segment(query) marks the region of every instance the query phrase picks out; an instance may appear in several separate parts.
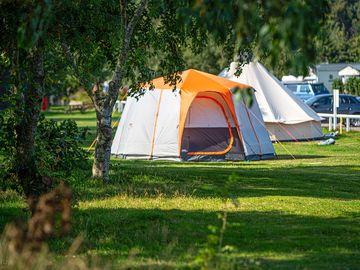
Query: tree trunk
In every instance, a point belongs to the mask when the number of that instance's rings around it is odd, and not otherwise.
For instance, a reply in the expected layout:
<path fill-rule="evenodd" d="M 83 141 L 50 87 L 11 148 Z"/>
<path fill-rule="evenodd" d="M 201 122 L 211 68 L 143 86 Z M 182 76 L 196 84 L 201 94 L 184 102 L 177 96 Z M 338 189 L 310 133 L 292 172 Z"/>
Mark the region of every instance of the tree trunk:
<path fill-rule="evenodd" d="M 26 196 L 27 197 L 37 197 L 46 191 L 42 182 L 42 179 L 38 171 L 36 163 L 35 138 L 38 121 L 39 119 L 44 77 L 43 60 L 43 55 L 41 49 L 35 48 L 29 53 L 28 62 L 30 72 L 27 75 L 27 79 L 28 83 L 24 85 L 20 100 L 20 103 L 17 109 L 21 111 L 17 116 L 20 117 L 19 121 L 15 128 L 16 136 L 16 152 L 14 170 Z"/>
<path fill-rule="evenodd" d="M 109 85 L 109 89 L 107 94 L 102 93 L 98 84 L 93 93 L 89 93 L 92 98 L 96 108 L 97 124 L 97 134 L 93 167 L 92 171 L 93 177 L 102 178 L 104 182 L 109 182 L 109 169 L 111 152 L 112 136 L 112 129 L 111 124 L 113 107 L 118 97 L 119 91 L 122 84 L 122 80 L 124 75 L 124 71 L 122 65 L 124 66 L 127 60 L 128 52 L 134 29 L 146 6 L 147 0 L 142 0 L 139 4 L 132 18 L 126 27 L 125 32 L 124 44 L 118 59 L 114 75 Z"/>
<path fill-rule="evenodd" d="M 97 133 L 94 159 L 92 171 L 94 177 L 98 178 L 102 178 L 104 182 L 109 182 L 109 168 L 111 151 L 112 137 L 112 129 L 111 125 L 112 119 L 112 107 L 108 106 L 104 106 L 103 104 L 99 104 L 96 110 L 97 124 Z"/>
<path fill-rule="evenodd" d="M 37 196 L 41 194 L 42 187 L 41 178 L 38 172 L 36 164 L 35 141 L 35 137 L 36 131 L 39 115 L 39 111 L 34 107 L 39 104 L 33 99 L 28 97 L 25 101 L 26 107 L 31 107 L 25 110 L 29 114 L 23 116 L 23 118 L 16 127 L 16 142 L 17 146 L 16 149 L 15 166 L 15 170 L 18 179 L 22 187 L 26 197 Z"/>

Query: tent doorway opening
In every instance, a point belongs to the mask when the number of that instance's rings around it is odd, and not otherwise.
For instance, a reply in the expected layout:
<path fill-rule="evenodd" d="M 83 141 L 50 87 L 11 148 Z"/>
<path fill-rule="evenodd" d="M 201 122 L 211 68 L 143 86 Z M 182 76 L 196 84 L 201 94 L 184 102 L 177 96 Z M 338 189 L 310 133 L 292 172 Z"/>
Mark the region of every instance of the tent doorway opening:
<path fill-rule="evenodd" d="M 242 143 L 239 137 L 234 119 L 227 104 L 224 99 L 220 94 L 205 92 L 196 96 L 189 108 L 187 114 L 182 138 L 181 149 L 181 158 L 184 160 L 240 160 L 244 160 L 244 151 Z"/>

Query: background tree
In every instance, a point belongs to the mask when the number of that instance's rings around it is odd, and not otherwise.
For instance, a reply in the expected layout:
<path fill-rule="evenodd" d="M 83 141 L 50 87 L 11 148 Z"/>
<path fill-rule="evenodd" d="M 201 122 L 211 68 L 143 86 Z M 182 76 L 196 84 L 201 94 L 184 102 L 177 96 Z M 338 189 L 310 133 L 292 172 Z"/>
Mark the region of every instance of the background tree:
<path fill-rule="evenodd" d="M 289 73 L 306 75 L 308 71 L 307 65 L 314 62 L 317 54 L 314 40 L 323 24 L 325 15 L 328 11 L 327 1 L 301 1 L 294 0 L 290 1 L 259 1 L 255 2 L 243 1 L 208 2 L 198 1 L 194 14 L 200 21 L 202 27 L 208 30 L 208 34 L 213 36 L 214 45 L 204 46 L 200 57 L 191 52 L 187 51 L 187 65 L 202 67 L 206 68 L 212 66 L 219 67 L 220 62 L 222 66 L 216 73 L 220 72 L 231 60 L 238 60 L 242 63 L 246 63 L 254 59 L 258 59 L 274 73 L 278 76 Z"/>
<path fill-rule="evenodd" d="M 348 78 L 344 86 L 344 91 L 346 91 L 346 93 L 351 94 L 357 96 L 359 96 L 360 94 L 360 78 L 356 77 L 350 77 L 352 78 Z"/>
<path fill-rule="evenodd" d="M 38 196 L 52 187 L 51 170 L 68 170 L 71 166 L 71 161 L 78 160 L 85 156 L 79 147 L 78 130 L 76 124 L 72 122 L 66 122 L 58 125 L 41 117 L 40 112 L 41 102 L 44 95 L 63 93 L 65 88 L 74 83 L 66 63 L 61 58 L 59 53 L 53 45 L 52 35 L 54 19 L 56 15 L 57 5 L 50 0 L 45 1 L 0 1 L 0 10 L 2 20 L 0 31 L 2 38 L 0 45 L 0 69 L 1 82 L 0 86 L 8 108 L 0 116 L 0 149 L 6 156 L 3 163 L 6 173 L 4 177 L 8 185 L 19 188 L 28 198 L 32 197 L 36 200 Z"/>
<path fill-rule="evenodd" d="M 133 89 L 138 89 L 139 83 L 148 81 L 158 74 L 169 75 L 168 79 L 174 81 L 177 76 L 171 76 L 174 72 L 184 69 L 181 48 L 187 44 L 187 38 L 193 38 L 193 45 L 197 43 L 196 37 L 201 34 L 199 29 L 193 28 L 192 23 L 186 24 L 181 23 L 177 11 L 181 5 L 188 6 L 180 1 L 72 1 L 62 6 L 60 13 L 66 14 L 66 20 L 58 21 L 58 42 L 75 75 L 94 103 L 97 117 L 97 133 L 92 176 L 102 178 L 107 181 L 109 177 L 109 166 L 112 137 L 111 123 L 112 119 L 112 109 L 118 97 L 120 88 L 131 83 Z M 102 84 L 106 80 L 110 80 L 108 91 L 104 91 Z"/>
<path fill-rule="evenodd" d="M 204 71 L 213 74 L 217 74 L 223 69 L 229 65 L 229 61 L 234 57 L 232 53 L 229 57 L 223 50 L 224 44 L 217 44 L 211 36 L 207 43 L 203 46 L 199 52 L 195 53 L 189 47 L 184 49 L 184 61 L 187 68 L 192 68 Z"/>
<path fill-rule="evenodd" d="M 350 77 L 352 78 L 348 78 L 344 84 L 341 79 L 335 79 L 332 84 L 333 89 L 337 89 L 341 92 L 339 93 L 349 94 L 353 95 L 358 96 L 360 95 L 360 78 L 358 77 Z"/>
<path fill-rule="evenodd" d="M 355 0 L 329 0 L 329 5 L 330 9 L 326 16 L 326 24 L 321 28 L 316 40 L 317 58 L 317 62 L 328 62 L 332 63 L 349 62 L 360 62 L 360 50 L 359 52 L 360 44 L 360 2 Z"/>
<path fill-rule="evenodd" d="M 5 83 L 11 96 L 10 105 L 12 109 L 9 113 L 13 128 L 11 140 L 7 143 L 11 144 L 14 150 L 12 156 L 7 157 L 11 163 L 11 175 L 16 176 L 24 192 L 27 197 L 38 196 L 43 189 L 44 184 L 36 166 L 35 157 L 35 138 L 38 120 L 39 120 L 41 101 L 44 91 L 43 85 L 45 76 L 44 69 L 44 53 L 47 41 L 46 36 L 51 21 L 52 9 L 53 6 L 51 1 L 0 1 L 0 10 L 2 21 L 0 31 L 2 39 L 0 44 L 1 56 L 0 60 L 3 73 L 7 74 Z"/>
<path fill-rule="evenodd" d="M 334 79 L 332 83 L 332 89 L 337 89 L 342 93 L 344 93 L 344 85 L 341 79 L 337 78 L 339 79 Z"/>

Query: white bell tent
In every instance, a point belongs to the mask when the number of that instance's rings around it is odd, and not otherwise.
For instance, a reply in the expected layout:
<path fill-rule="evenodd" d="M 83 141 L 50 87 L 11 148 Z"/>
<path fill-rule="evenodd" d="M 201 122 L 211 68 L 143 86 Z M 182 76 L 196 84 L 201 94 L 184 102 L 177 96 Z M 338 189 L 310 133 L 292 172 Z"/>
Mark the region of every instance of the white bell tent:
<path fill-rule="evenodd" d="M 234 61 L 230 66 L 222 71 L 219 76 L 244 84 L 248 85 L 255 89 L 255 95 L 264 121 L 268 132 L 272 141 L 292 141 L 313 139 L 322 137 L 321 123 L 321 119 L 308 105 L 303 102 L 293 93 L 281 83 L 278 79 L 268 72 L 264 66 L 258 62 L 252 62 L 243 66 L 241 76 L 235 76 L 235 72 L 238 64 Z"/>
<path fill-rule="evenodd" d="M 128 97 L 111 149 L 111 153 L 119 157 L 130 159 L 159 159 L 182 160 L 249 160 L 270 158 L 274 157 L 274 150 L 268 134 L 263 124 L 252 123 L 253 119 L 250 115 L 250 111 L 261 119 L 261 114 L 255 100 L 250 110 L 242 105 L 234 106 L 232 93 L 230 89 L 237 87 L 242 89 L 250 87 L 217 76 L 190 69 L 181 73 L 181 81 L 177 85 L 177 89 L 173 91 L 173 86 L 166 85 L 163 78 L 154 79 L 152 83 L 156 89 L 147 90 L 139 99 Z"/>

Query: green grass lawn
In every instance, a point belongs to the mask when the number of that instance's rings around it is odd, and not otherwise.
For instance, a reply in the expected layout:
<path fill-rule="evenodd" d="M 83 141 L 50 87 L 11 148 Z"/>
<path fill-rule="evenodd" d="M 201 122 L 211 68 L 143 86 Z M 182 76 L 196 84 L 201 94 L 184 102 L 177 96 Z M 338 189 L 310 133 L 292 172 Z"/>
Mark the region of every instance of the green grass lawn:
<path fill-rule="evenodd" d="M 103 263 L 117 267 L 153 268 L 177 268 L 186 266 L 206 243 L 210 225 L 220 226 L 221 222 L 216 214 L 228 210 L 228 224 L 224 237 L 224 245 L 234 246 L 235 250 L 231 256 L 236 257 L 244 269 L 360 269 L 360 133 L 353 132 L 346 135 L 341 135 L 335 145 L 319 146 L 314 142 L 275 144 L 278 160 L 247 162 L 205 163 L 184 163 L 149 161 L 128 161 L 113 159 L 111 166 L 111 183 L 107 185 L 91 178 L 91 164 L 86 168 L 78 169 L 66 179 L 73 188 L 77 203 L 73 215 L 73 230 L 70 236 L 61 240 L 53 240 L 50 244 L 50 249 L 60 256 L 65 253 L 73 239 L 82 232 L 86 236 L 80 254 L 99 257 Z M 2 191 L 0 198 L 0 228 L 16 217 L 25 217 L 24 202 L 12 193 Z M 90 126 L 93 132 L 86 143 L 90 144 L 94 136 L 95 117 L 94 112 L 64 114 L 60 111 L 46 113 L 47 117 L 55 119 L 75 119 L 81 127 Z M 231 174 L 237 174 L 238 178 L 230 190 L 230 195 L 238 198 L 240 204 L 238 208 L 224 203 L 224 187 Z M 288 151 L 296 158 L 289 156 Z"/>

